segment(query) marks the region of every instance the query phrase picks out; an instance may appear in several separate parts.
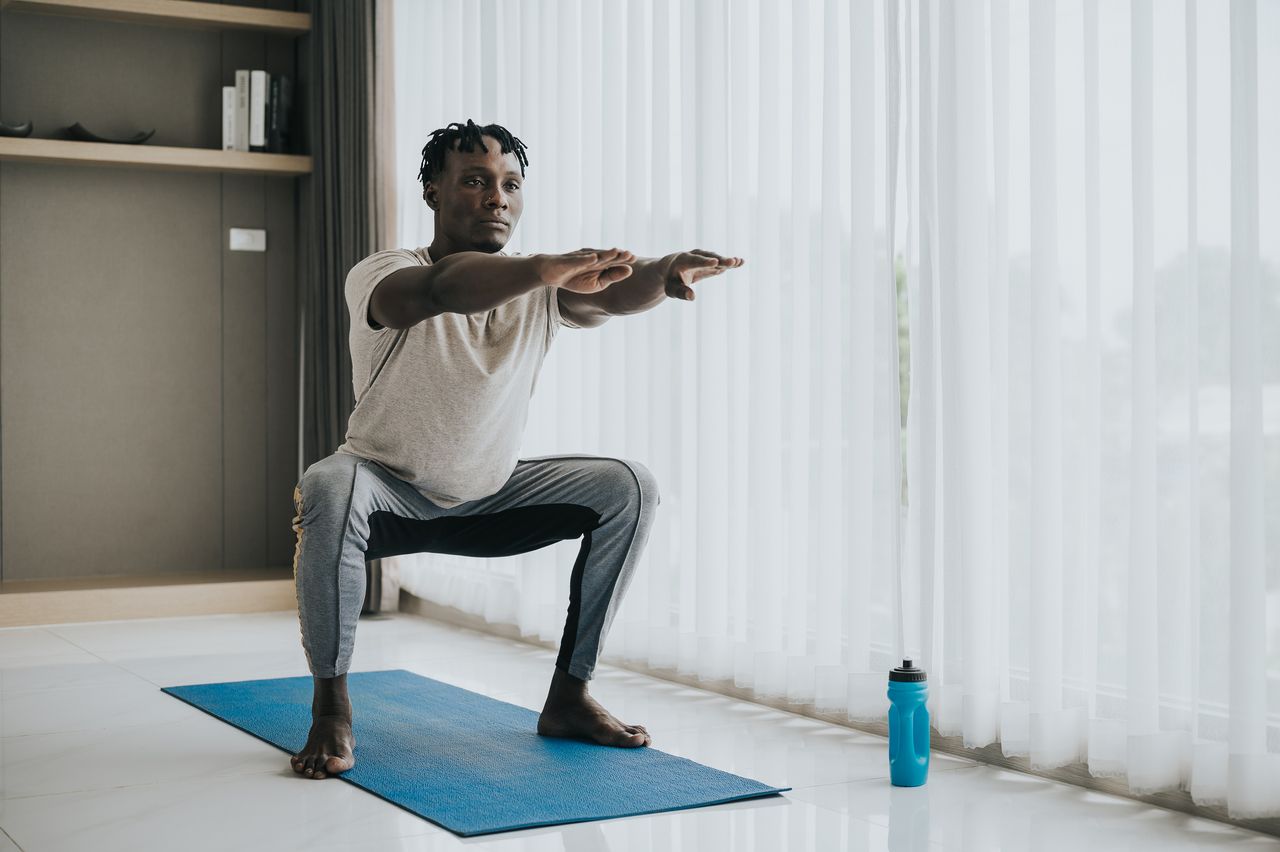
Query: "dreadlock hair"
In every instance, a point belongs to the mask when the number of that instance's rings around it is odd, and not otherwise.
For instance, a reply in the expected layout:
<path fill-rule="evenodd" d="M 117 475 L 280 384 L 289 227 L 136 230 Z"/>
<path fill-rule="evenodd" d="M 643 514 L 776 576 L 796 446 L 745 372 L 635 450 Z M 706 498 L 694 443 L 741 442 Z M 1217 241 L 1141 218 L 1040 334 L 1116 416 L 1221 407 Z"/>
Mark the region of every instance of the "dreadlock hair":
<path fill-rule="evenodd" d="M 522 177 L 528 162 L 525 144 L 501 125 L 491 124 L 480 126 L 468 119 L 466 125 L 454 122 L 431 133 L 431 138 L 423 148 L 421 165 L 418 178 L 422 185 L 424 196 L 427 182 L 442 174 L 445 168 L 445 154 L 458 142 L 458 150 L 471 153 L 478 145 L 482 151 L 489 151 L 481 138 L 482 134 L 492 136 L 499 141 L 502 153 L 515 153 L 520 164 Z"/>

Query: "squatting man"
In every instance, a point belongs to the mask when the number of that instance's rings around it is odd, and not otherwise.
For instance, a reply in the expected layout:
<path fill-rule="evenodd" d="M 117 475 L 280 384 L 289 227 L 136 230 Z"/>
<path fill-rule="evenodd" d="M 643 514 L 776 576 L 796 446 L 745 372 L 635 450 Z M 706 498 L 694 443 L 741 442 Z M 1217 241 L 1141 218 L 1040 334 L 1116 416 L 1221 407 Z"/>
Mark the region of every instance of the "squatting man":
<path fill-rule="evenodd" d="M 528 552 L 562 540 L 583 539 L 571 576 L 567 618 L 547 697 L 537 724 L 537 733 L 620 747 L 647 747 L 653 740 L 643 725 L 622 723 L 587 693 L 600 650 L 647 540 L 660 497 L 654 475 L 639 461 L 582 454 L 517 459 L 531 397 L 546 353 L 561 326 L 592 329 L 611 318 L 650 310 L 669 298 L 694 300 L 693 284 L 742 265 L 744 260 L 695 249 L 647 259 L 617 248 L 586 248 L 563 254 L 516 255 L 504 250 L 521 217 L 527 156 L 524 144 L 501 125 L 467 122 L 435 130 L 421 153 L 422 198 L 434 213 L 434 239 L 427 248 L 379 250 L 351 268 L 345 282 L 355 403 L 341 447 L 308 467 L 294 489 L 295 575 L 302 643 L 314 681 L 313 720 L 307 743 L 290 761 L 295 772 L 317 780 L 355 766 L 351 702 L 345 685 L 366 584 L 365 560 L 425 551 L 491 558 Z"/>

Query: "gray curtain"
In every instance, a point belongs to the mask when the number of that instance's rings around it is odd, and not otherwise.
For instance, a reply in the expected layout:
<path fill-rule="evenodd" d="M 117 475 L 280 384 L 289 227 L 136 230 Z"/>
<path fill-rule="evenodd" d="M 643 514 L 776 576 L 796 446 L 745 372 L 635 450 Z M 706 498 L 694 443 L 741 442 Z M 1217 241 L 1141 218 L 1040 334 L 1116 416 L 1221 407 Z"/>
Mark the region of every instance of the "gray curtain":
<path fill-rule="evenodd" d="M 302 180 L 300 221 L 301 319 L 300 473 L 313 462 L 334 452 L 344 438 L 348 418 L 354 406 L 344 286 L 347 270 L 375 250 L 371 245 L 371 153 L 369 149 L 369 125 L 372 112 L 375 0 L 300 0 L 298 9 L 312 14 L 312 31 L 302 42 L 300 63 L 300 115 L 313 161 L 313 172 Z"/>

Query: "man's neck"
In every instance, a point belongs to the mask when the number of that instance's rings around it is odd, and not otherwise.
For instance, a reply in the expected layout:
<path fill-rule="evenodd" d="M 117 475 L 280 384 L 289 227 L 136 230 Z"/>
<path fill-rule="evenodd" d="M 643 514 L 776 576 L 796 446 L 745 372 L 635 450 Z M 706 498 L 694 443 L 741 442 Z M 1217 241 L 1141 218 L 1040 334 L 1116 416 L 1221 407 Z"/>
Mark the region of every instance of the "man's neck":
<path fill-rule="evenodd" d="M 428 247 L 429 255 L 433 263 L 438 262 L 442 259 L 452 254 L 464 251 L 479 251 L 494 254 L 500 253 L 502 249 L 490 250 L 486 248 L 460 245 L 445 237 L 437 236 Z"/>

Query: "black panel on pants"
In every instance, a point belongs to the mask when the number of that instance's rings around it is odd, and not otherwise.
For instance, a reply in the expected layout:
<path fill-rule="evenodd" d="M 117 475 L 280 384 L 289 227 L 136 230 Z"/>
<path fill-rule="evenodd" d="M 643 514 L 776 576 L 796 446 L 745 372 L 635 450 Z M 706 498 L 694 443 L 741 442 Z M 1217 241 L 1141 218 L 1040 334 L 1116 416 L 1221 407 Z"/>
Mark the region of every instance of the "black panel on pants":
<path fill-rule="evenodd" d="M 434 552 L 476 557 L 500 557 L 533 551 L 562 540 L 577 538 L 600 526 L 600 514 L 591 508 L 576 504 L 555 503 L 518 507 L 490 514 L 446 517 L 426 520 L 405 518 L 383 510 L 372 512 L 368 519 L 370 531 L 365 559 L 373 559 L 422 552 Z"/>

